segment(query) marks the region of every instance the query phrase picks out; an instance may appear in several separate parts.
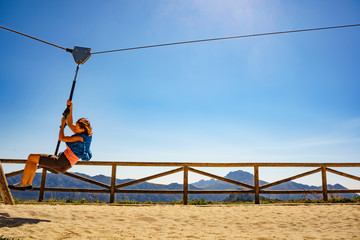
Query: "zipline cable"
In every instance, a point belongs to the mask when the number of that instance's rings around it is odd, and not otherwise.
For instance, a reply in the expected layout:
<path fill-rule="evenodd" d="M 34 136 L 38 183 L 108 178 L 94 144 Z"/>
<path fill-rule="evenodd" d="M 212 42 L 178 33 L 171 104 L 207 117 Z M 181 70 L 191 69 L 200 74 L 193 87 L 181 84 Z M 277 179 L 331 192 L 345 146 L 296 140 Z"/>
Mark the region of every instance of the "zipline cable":
<path fill-rule="evenodd" d="M 136 47 L 120 49 L 111 50 L 105 51 L 101 51 L 92 53 L 92 55 L 97 54 L 116 52 L 125 51 L 135 50 L 149 48 L 168 46 L 186 44 L 213 41 L 226 40 L 240 38 L 244 38 L 262 36 L 273 35 L 293 33 L 312 31 L 335 29 L 353 27 L 359 27 L 360 25 L 360 24 L 354 24 L 350 25 L 346 25 L 327 27 L 318 28 L 304 29 L 294 30 L 275 32 L 264 33 L 245 35 L 216 38 L 198 40 L 178 42 L 161 44 Z M 73 49 L 66 48 L 53 44 L 31 36 L 22 33 L 2 26 L 0 26 L 0 28 L 4 29 L 23 36 L 33 39 L 52 46 L 65 50 L 68 52 L 72 53 Z"/>
<path fill-rule="evenodd" d="M 312 31 L 324 30 L 340 28 L 355 27 L 356 27 L 360 26 L 360 24 L 354 24 L 352 25 L 345 25 L 339 26 L 325 27 L 319 28 L 305 29 L 295 30 L 276 32 L 265 33 L 255 34 L 236 36 L 217 38 L 198 40 L 180 42 L 161 44 L 144 46 L 129 48 L 119 49 L 106 51 L 94 52 L 91 55 L 98 54 L 116 52 L 133 50 L 149 48 L 168 46 L 174 45 L 187 44 L 202 42 L 214 41 L 241 38 L 253 37 L 271 35 L 284 34 L 301 32 Z"/>
<path fill-rule="evenodd" d="M 62 47 L 48 42 L 42 40 L 25 34 L 8 28 L 1 26 L 0 27 L 1 28 L 7 30 L 20 35 L 33 39 L 37 41 L 39 41 L 46 44 L 62 49 L 68 51 L 66 52 L 70 52 L 73 50 L 66 48 Z"/>

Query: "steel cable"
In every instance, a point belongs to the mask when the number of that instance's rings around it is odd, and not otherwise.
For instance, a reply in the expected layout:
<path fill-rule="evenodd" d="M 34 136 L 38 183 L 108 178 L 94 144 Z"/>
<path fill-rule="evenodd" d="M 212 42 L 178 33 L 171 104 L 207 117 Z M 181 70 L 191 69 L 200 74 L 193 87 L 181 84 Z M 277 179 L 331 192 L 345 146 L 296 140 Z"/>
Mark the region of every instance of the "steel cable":
<path fill-rule="evenodd" d="M 318 28 L 304 29 L 294 30 L 275 32 L 264 33 L 245 35 L 235 36 L 216 38 L 197 40 L 178 42 L 161 44 L 136 47 L 119 49 L 103 51 L 95 52 L 92 53 L 92 55 L 96 54 L 109 53 L 114 52 L 127 51 L 141 49 L 159 47 L 177 45 L 204 42 L 213 41 L 226 40 L 240 38 L 244 38 L 262 36 L 273 35 L 293 33 L 312 31 L 316 31 L 323 30 L 343 28 L 354 27 L 359 27 L 360 25 L 360 24 L 353 24 L 351 25 L 347 25 L 327 27 Z M 23 36 L 33 39 L 52 46 L 65 50 L 68 52 L 72 52 L 72 49 L 62 47 L 42 40 L 22 33 L 2 26 L 0 26 L 0 28 L 4 29 Z"/>
<path fill-rule="evenodd" d="M 198 40 L 180 42 L 170 43 L 161 44 L 144 46 L 128 48 L 112 50 L 96 52 L 91 53 L 94 54 L 98 54 L 115 52 L 124 51 L 134 50 L 141 49 L 150 48 L 167 46 L 184 44 L 188 44 L 202 42 L 213 41 L 224 40 L 240 38 L 253 37 L 271 35 L 282 34 L 293 33 L 310 31 L 314 31 L 332 29 L 341 28 L 352 27 L 356 27 L 360 26 L 360 24 L 354 24 L 352 25 L 347 25 L 328 27 L 317 28 L 307 29 L 294 30 L 277 32 L 255 34 L 236 36 L 217 38 Z"/>
<path fill-rule="evenodd" d="M 37 41 L 39 41 L 46 44 L 62 49 L 68 51 L 72 49 L 69 49 L 53 44 L 42 40 L 31 36 L 25 34 L 11 29 L 1 26 L 0 27 L 1 28 L 7 30 L 20 35 L 33 39 Z"/>

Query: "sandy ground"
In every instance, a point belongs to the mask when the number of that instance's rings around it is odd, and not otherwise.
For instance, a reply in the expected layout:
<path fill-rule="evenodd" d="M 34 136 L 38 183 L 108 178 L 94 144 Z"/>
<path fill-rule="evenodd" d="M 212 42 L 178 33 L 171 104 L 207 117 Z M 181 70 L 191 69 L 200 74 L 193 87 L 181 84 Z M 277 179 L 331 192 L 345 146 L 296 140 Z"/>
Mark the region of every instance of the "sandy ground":
<path fill-rule="evenodd" d="M 308 205 L 246 205 L 224 206 L 184 206 L 180 205 L 126 206 L 102 205 L 41 205 L 0 205 L 0 236 L 17 239 L 166 239 L 313 239 L 360 239 L 360 205 L 335 204 L 331 205 L 312 204 Z"/>

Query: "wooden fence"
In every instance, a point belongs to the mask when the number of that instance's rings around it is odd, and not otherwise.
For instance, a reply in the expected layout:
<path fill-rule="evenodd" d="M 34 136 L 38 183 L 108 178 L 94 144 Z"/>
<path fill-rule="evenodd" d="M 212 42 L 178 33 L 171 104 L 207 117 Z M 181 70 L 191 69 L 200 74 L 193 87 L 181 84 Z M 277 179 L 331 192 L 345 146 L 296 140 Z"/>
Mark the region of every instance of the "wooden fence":
<path fill-rule="evenodd" d="M 360 177 L 352 175 L 331 168 L 334 167 L 360 167 L 360 163 L 203 163 L 181 162 L 124 162 L 102 161 L 91 161 L 89 162 L 78 162 L 77 165 L 98 166 L 107 166 L 111 167 L 111 184 L 109 185 L 68 172 L 63 174 L 97 186 L 102 187 L 102 189 L 61 188 L 50 188 L 46 187 L 46 175 L 47 171 L 43 168 L 42 173 L 41 186 L 33 189 L 33 191 L 40 191 L 39 196 L 39 201 L 43 201 L 45 191 L 60 192 L 78 192 L 101 193 L 110 193 L 110 203 L 115 202 L 115 193 L 131 193 L 154 194 L 183 194 L 183 205 L 188 205 L 188 194 L 255 194 L 255 204 L 260 204 L 260 194 L 322 194 L 324 202 L 328 201 L 328 194 L 339 193 L 360 193 L 360 189 L 327 189 L 327 172 L 329 172 L 348 178 L 360 181 Z M 183 171 L 183 190 L 151 190 L 129 189 L 123 189 L 125 187 Z M 125 167 L 130 166 L 153 167 L 176 167 L 175 169 L 116 185 L 116 177 L 117 167 Z M 196 169 L 195 167 L 219 167 L 223 168 L 246 167 L 250 167 L 254 169 L 254 185 L 251 185 L 212 174 L 207 172 Z M 189 171 L 195 173 L 219 180 L 236 185 L 246 189 L 234 190 L 189 190 L 188 175 Z M 315 169 L 267 184 L 259 186 L 259 168 L 267 168 L 269 167 L 300 167 L 315 168 Z M 268 188 L 309 175 L 313 174 L 321 172 L 322 189 L 318 190 L 265 190 Z M 0 163 L 25 164 L 27 160 L 7 159 L 0 159 Z M 5 174 L 6 178 L 20 174 L 24 171 L 22 170 Z"/>

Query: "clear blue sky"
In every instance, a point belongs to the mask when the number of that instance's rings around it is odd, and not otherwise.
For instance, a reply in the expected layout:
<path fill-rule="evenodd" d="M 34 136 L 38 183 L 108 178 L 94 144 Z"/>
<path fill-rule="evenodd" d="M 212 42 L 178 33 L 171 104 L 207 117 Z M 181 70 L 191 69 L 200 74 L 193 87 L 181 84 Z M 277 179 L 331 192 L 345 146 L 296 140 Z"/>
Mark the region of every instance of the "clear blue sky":
<path fill-rule="evenodd" d="M 75 118 L 86 117 L 92 122 L 94 133 L 92 149 L 94 160 L 132 161 L 249 162 L 360 162 L 360 58 L 360 27 L 351 28 L 221 41 L 94 55 L 80 68 L 73 101 Z M 360 1 L 241 1 L 237 0 L 169 1 L 129 1 L 122 1 L 4 1 L 0 1 L 0 25 L 25 33 L 67 48 L 75 46 L 91 47 L 93 52 L 146 45 L 229 36 L 360 23 Z M 70 53 L 0 29 L 0 105 L 1 109 L 0 128 L 0 158 L 25 159 L 29 153 L 54 153 L 61 116 L 68 98 L 76 66 Z M 271 180 L 303 170 L 265 169 L 262 179 Z M 119 178 L 144 176 L 142 171 L 120 169 Z M 110 169 L 94 168 L 82 170 L 91 175 L 99 173 L 110 175 Z M 223 169 L 218 174 L 223 175 L 235 169 Z M 144 170 L 146 176 L 160 170 Z M 353 169 L 349 173 L 360 173 Z"/>

